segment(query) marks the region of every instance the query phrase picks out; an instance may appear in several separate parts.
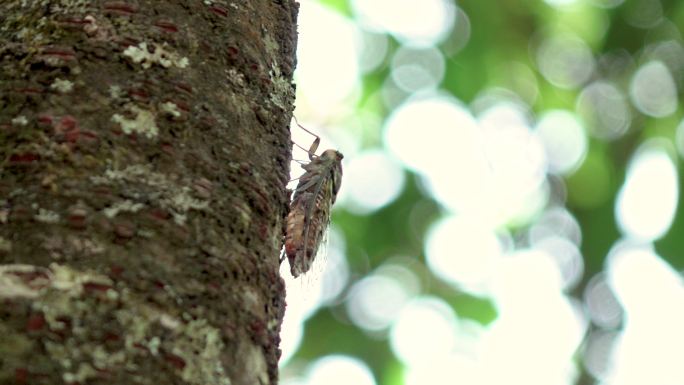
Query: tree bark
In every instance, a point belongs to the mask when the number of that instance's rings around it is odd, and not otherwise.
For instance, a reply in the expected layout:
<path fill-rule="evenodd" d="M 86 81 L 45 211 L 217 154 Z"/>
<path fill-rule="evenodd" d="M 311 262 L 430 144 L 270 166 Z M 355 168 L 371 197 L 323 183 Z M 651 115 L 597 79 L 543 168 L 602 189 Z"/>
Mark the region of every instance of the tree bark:
<path fill-rule="evenodd" d="M 144 0 L 110 1 L 59 0 L 47 1 L 3 0 L 0 9 L 0 384 L 276 384 L 279 334 L 285 303 L 278 262 L 289 198 L 286 186 L 289 177 L 290 143 L 288 127 L 293 107 L 297 3 L 293 0 Z"/>

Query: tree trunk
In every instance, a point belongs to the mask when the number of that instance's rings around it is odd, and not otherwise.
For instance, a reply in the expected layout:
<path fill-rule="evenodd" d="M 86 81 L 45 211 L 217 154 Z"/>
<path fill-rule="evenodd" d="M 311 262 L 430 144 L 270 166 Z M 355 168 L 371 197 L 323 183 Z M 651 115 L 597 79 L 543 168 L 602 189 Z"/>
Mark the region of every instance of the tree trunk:
<path fill-rule="evenodd" d="M 211 0 L 45 1 L 3 0 L 0 4 L 0 322 L 0 384 L 276 384 L 279 334 L 284 308 L 284 285 L 278 271 L 284 218 L 287 213 L 290 143 L 288 127 L 295 93 L 291 80 L 295 59 L 297 3 L 293 0 Z"/>

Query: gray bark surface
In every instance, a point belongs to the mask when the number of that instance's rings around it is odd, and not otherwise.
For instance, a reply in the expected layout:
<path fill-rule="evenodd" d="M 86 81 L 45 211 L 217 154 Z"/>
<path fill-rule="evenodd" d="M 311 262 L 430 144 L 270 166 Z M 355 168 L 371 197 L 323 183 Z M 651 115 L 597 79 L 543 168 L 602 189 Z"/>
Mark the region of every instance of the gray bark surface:
<path fill-rule="evenodd" d="M 293 107 L 297 4 L 292 0 L 150 0 L 104 1 L 67 0 L 39 1 L 7 0 L 0 2 L 0 384 L 276 384 L 279 334 L 285 303 L 278 261 L 289 197 L 286 187 L 289 175 L 290 143 L 288 127 Z"/>

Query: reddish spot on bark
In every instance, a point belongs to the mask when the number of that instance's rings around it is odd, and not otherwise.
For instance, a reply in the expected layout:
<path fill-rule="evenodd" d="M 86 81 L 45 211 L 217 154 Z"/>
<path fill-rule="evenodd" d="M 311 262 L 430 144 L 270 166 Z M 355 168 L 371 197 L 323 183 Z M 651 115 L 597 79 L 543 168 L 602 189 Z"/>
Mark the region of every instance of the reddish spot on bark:
<path fill-rule="evenodd" d="M 83 284 L 83 288 L 88 292 L 105 292 L 113 287 L 111 285 L 93 282 L 86 282 Z"/>
<path fill-rule="evenodd" d="M 103 339 L 106 342 L 116 342 L 120 340 L 122 338 L 118 335 L 113 333 L 106 333 Z"/>
<path fill-rule="evenodd" d="M 59 59 L 65 61 L 72 61 L 76 60 L 76 56 L 75 52 L 72 48 L 66 47 L 44 47 L 41 53 L 42 57 L 48 58 Z"/>
<path fill-rule="evenodd" d="M 110 267 L 110 276 L 114 278 L 120 278 L 122 275 L 125 269 L 121 266 L 117 265 L 113 265 L 111 266 Z"/>
<path fill-rule="evenodd" d="M 45 319 L 43 315 L 38 313 L 39 314 L 32 314 L 28 319 L 26 323 L 26 330 L 29 331 L 37 331 L 43 329 L 46 323 Z"/>
<path fill-rule="evenodd" d="M 38 116 L 37 121 L 39 125 L 50 125 L 50 127 L 53 123 L 53 116 L 51 115 L 44 114 Z"/>
<path fill-rule="evenodd" d="M 223 17 L 227 17 L 228 15 L 228 10 L 225 8 L 218 6 L 211 6 L 209 7 L 210 11 L 219 16 Z"/>
<path fill-rule="evenodd" d="M 131 15 L 137 12 L 139 8 L 135 5 L 124 1 L 109 1 L 104 3 L 103 8 L 106 12 L 112 13 L 120 15 Z"/>
<path fill-rule="evenodd" d="M 185 360 L 181 357 L 177 355 L 170 353 L 166 353 L 164 357 L 166 358 L 164 359 L 174 367 L 181 370 L 186 366 L 186 364 Z"/>
<path fill-rule="evenodd" d="M 173 22 L 164 20 L 160 20 L 156 22 L 155 21 L 154 26 L 166 32 L 173 33 L 178 32 L 178 28 Z"/>
<path fill-rule="evenodd" d="M 166 285 L 163 282 L 156 280 L 152 282 L 155 287 L 160 290 L 162 290 L 164 289 Z"/>
<path fill-rule="evenodd" d="M 121 38 L 117 38 L 115 41 L 116 43 L 125 48 L 129 46 L 137 46 L 140 42 L 141 41 L 137 39 L 132 37 L 123 37 Z"/>
<path fill-rule="evenodd" d="M 193 89 L 191 85 L 183 82 L 179 82 L 175 83 L 175 88 L 188 94 L 193 94 Z"/>
<path fill-rule="evenodd" d="M 16 368 L 15 371 L 15 381 L 18 383 L 27 383 L 28 380 L 29 372 L 27 368 Z"/>
<path fill-rule="evenodd" d="M 92 144 L 98 142 L 99 138 L 99 136 L 96 132 L 89 130 L 81 130 L 80 133 L 79 137 L 79 141 L 88 144 Z"/>
<path fill-rule="evenodd" d="M 190 111 L 190 107 L 186 102 L 179 100 L 172 100 L 171 102 L 175 104 L 178 108 L 184 112 L 188 112 Z"/>
<path fill-rule="evenodd" d="M 27 165 L 40 160 L 40 155 L 35 153 L 29 152 L 25 152 L 23 153 L 17 153 L 10 155 L 9 159 L 9 163 L 13 165 Z"/>
<path fill-rule="evenodd" d="M 43 88 L 35 87 L 24 87 L 22 88 L 18 88 L 14 90 L 14 91 L 18 93 L 32 95 L 38 95 L 44 93 L 44 89 Z"/>
<path fill-rule="evenodd" d="M 267 239 L 268 231 L 268 226 L 266 223 L 262 223 L 259 227 L 259 235 L 261 240 L 265 240 Z"/>
<path fill-rule="evenodd" d="M 172 144 L 168 142 L 164 142 L 160 144 L 161 150 L 168 155 L 172 156 L 176 155 L 175 154 L 174 148 Z"/>
<path fill-rule="evenodd" d="M 149 94 L 145 89 L 141 88 L 132 88 L 128 90 L 128 95 L 133 98 L 138 100 L 145 101 L 149 99 Z"/>
<path fill-rule="evenodd" d="M 114 224 L 114 231 L 117 236 L 121 238 L 128 239 L 132 238 L 135 234 L 135 225 L 131 222 L 125 221 L 121 221 Z"/>
<path fill-rule="evenodd" d="M 149 214 L 152 219 L 165 221 L 168 220 L 169 216 L 168 212 L 162 209 L 158 208 L 154 208 L 149 211 Z"/>
<path fill-rule="evenodd" d="M 80 29 L 85 25 L 91 24 L 92 20 L 87 19 L 76 16 L 71 16 L 73 17 L 66 17 L 58 21 L 58 24 L 64 27 L 68 27 Z"/>
<path fill-rule="evenodd" d="M 86 223 L 87 211 L 82 208 L 74 208 L 70 210 L 70 211 L 67 217 L 67 221 L 72 228 L 81 229 L 86 228 Z"/>
<path fill-rule="evenodd" d="M 227 51 L 227 55 L 230 60 L 233 61 L 238 58 L 239 53 L 239 49 L 235 47 L 231 46 L 228 46 Z"/>
<path fill-rule="evenodd" d="M 205 178 L 200 178 L 195 180 L 193 184 L 193 188 L 198 196 L 203 199 L 207 199 L 211 197 L 213 189 L 213 185 L 212 182 Z"/>
<path fill-rule="evenodd" d="M 69 115 L 64 115 L 60 120 L 56 128 L 60 131 L 64 131 L 73 129 L 77 127 L 77 121 L 73 116 Z"/>

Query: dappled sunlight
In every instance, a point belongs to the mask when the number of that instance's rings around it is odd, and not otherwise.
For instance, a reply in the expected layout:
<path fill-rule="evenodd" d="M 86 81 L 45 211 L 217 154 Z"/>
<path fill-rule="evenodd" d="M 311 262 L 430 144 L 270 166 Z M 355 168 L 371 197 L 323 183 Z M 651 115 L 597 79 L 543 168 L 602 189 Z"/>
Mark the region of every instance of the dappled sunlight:
<path fill-rule="evenodd" d="M 673 220 L 678 200 L 678 177 L 676 169 L 666 151 L 655 142 L 646 142 L 638 152 L 628 168 L 625 182 L 617 197 L 616 208 L 616 215 L 618 224 L 625 235 L 641 240 L 651 241 L 661 237 L 669 228 Z"/>
<path fill-rule="evenodd" d="M 398 39 L 408 44 L 430 46 L 440 43 L 449 33 L 453 27 L 456 8 L 452 2 L 445 0 L 422 0 L 418 8 L 413 0 L 352 0 L 351 3 L 360 23 L 366 26 L 391 33 Z"/>
<path fill-rule="evenodd" d="M 625 312 L 623 330 L 615 342 L 612 358 L 612 367 L 606 373 L 606 380 L 612 383 L 624 385 L 651 383 L 675 384 L 684 382 L 684 374 L 681 370 L 681 358 L 684 353 L 684 332 L 681 327 L 684 322 L 684 285 L 680 274 L 673 269 L 648 247 L 633 245 L 625 242 L 614 246 L 607 262 L 609 282 Z"/>

